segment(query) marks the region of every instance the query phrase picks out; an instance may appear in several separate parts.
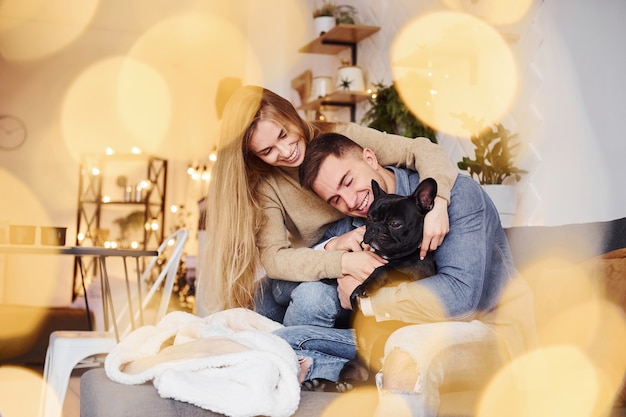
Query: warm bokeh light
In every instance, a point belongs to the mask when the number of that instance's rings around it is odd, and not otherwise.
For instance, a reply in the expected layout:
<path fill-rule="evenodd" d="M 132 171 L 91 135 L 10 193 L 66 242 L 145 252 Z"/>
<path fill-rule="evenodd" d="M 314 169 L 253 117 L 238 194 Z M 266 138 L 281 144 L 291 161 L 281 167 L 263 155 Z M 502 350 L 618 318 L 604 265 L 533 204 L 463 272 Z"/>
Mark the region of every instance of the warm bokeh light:
<path fill-rule="evenodd" d="M 460 137 L 469 137 L 470 132 L 466 125 L 466 120 L 481 121 L 483 126 L 499 120 L 509 109 L 516 92 L 518 79 L 515 60 L 503 37 L 494 29 L 483 21 L 467 14 L 455 12 L 438 12 L 421 16 L 404 26 L 393 42 L 391 52 L 392 73 L 400 95 L 407 105 L 419 118 L 440 131 Z"/>
<path fill-rule="evenodd" d="M 443 3 L 451 9 L 471 14 L 483 19 L 489 23 L 495 25 L 503 25 L 516 23 L 522 19 L 528 12 L 533 2 L 532 0 L 480 0 L 476 1 L 458 0 L 442 0 Z"/>
<path fill-rule="evenodd" d="M 551 417 L 592 416 L 591 412 L 599 394 L 599 376 L 593 365 L 579 349 L 569 346 L 556 346 L 534 352 L 522 357 L 498 374 L 491 382 L 480 402 L 476 417 L 502 416 L 513 417 L 520 416 Z M 518 372 L 523 372 L 534 376 L 525 382 L 521 380 Z"/>
<path fill-rule="evenodd" d="M 626 323 L 623 311 L 615 304 L 608 301 L 606 297 L 604 269 L 597 258 L 584 262 L 568 260 L 564 256 L 546 255 L 546 257 L 525 269 L 522 273 L 533 290 L 538 332 L 540 344 L 539 348 L 515 360 L 501 370 L 491 382 L 480 403 L 479 417 L 492 415 L 554 417 L 608 415 L 616 394 L 621 386 L 626 370 Z"/>
<path fill-rule="evenodd" d="M 129 52 L 129 57 L 153 68 L 163 77 L 169 89 L 172 109 L 170 128 L 167 133 L 171 140 L 169 146 L 176 144 L 176 152 L 192 150 L 194 154 L 208 154 L 214 144 L 209 141 L 217 123 L 216 96 L 220 80 L 225 78 L 260 79 L 261 69 L 256 53 L 252 49 L 246 36 L 225 17 L 199 11 L 179 14 L 159 22 L 141 34 Z M 154 149 L 154 143 L 148 152 L 156 153 Z"/>
<path fill-rule="evenodd" d="M 5 60 L 12 61 L 21 61 L 39 59 L 61 50 L 66 47 L 83 33 L 90 23 L 99 4 L 99 0 L 56 0 L 52 2 L 43 0 L 3 0 L 0 4 L 0 53 Z"/>
<path fill-rule="evenodd" d="M 171 111 L 171 99 L 168 85 L 159 72 L 154 68 L 132 59 L 126 59 L 120 69 L 119 80 L 117 86 L 117 106 L 122 122 L 141 149 L 156 149 L 155 143 L 163 141 L 169 126 Z"/>
<path fill-rule="evenodd" d="M 0 405 L 2 417 L 32 417 L 37 416 L 40 402 L 40 395 L 42 384 L 42 377 L 36 372 L 22 367 L 4 365 L 0 369 Z M 52 399 L 55 397 L 49 389 L 49 396 L 51 403 L 51 407 L 60 407 L 59 402 Z"/>
<path fill-rule="evenodd" d="M 30 348 L 37 343 L 38 332 L 41 327 L 42 321 L 46 318 L 44 309 L 30 308 L 24 305 L 20 306 L 9 303 L 3 303 L 0 319 L 0 339 L 2 342 L 2 349 L 0 352 L 0 362 L 4 362 L 4 360 L 13 358 L 27 353 Z"/>
<path fill-rule="evenodd" d="M 144 65 L 129 63 L 128 59 L 117 57 L 105 60 L 85 69 L 74 81 L 67 91 L 63 104 L 61 125 L 65 142 L 76 159 L 83 153 L 101 153 L 103 148 L 130 150 L 130 145 L 139 143 L 149 149 L 156 146 L 164 136 L 164 127 L 169 119 L 169 99 L 164 82 L 157 73 Z M 127 87 L 133 77 L 141 87 L 131 88 L 120 95 L 120 83 Z M 137 107 L 130 111 L 127 105 L 119 105 L 122 99 L 131 102 Z M 129 124 L 130 114 L 132 110 L 136 116 L 135 122 Z M 142 125 L 146 134 L 137 133 Z M 151 104 L 141 105 L 144 101 Z"/>
<path fill-rule="evenodd" d="M 378 403 L 378 394 L 375 387 L 358 387 L 353 390 L 342 394 L 336 397 L 324 410 L 320 417 L 349 416 L 365 416 L 372 415 L 372 412 L 376 407 Z M 401 414 L 396 417 L 403 417 Z"/>
<path fill-rule="evenodd" d="M 71 292 L 71 276 L 66 280 L 60 278 L 63 268 L 74 261 L 69 257 L 47 256 L 38 256 L 35 263 L 32 255 L 20 254 L 4 255 L 4 277 L 28 277 L 28 279 L 10 279 L 4 281 L 3 294 L 3 303 L 17 305 L 56 305 L 67 302 L 65 296 Z M 0 198 L 0 212 L 3 222 L 17 225 L 22 224 L 39 226 L 36 232 L 35 245 L 40 243 L 39 235 L 41 226 L 48 226 L 54 224 L 48 211 L 48 206 L 41 201 L 29 185 L 11 173 L 0 167 L 0 194 L 11 198 Z M 38 324 L 38 319 L 31 323 L 14 323 L 20 327 L 19 332 L 32 332 L 34 326 Z"/>

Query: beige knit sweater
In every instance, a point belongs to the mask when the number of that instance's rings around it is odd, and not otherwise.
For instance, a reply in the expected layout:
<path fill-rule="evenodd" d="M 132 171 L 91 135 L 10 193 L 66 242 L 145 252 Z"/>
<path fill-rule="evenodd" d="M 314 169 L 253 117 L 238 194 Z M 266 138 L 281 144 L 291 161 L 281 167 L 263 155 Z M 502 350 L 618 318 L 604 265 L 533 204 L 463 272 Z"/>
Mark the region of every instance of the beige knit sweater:
<path fill-rule="evenodd" d="M 275 168 L 275 169 L 260 182 L 259 187 L 260 202 L 263 216 L 263 223 L 257 238 L 262 263 L 269 277 L 293 281 L 313 281 L 325 278 L 337 278 L 341 276 L 341 257 L 344 251 L 320 251 L 309 248 L 319 241 L 330 224 L 344 216 L 313 193 L 300 187 L 297 168 Z M 385 133 L 353 123 L 336 125 L 335 132 L 343 134 L 363 146 L 373 150 L 381 165 L 401 166 L 418 171 L 421 178 L 433 177 L 438 183 L 438 195 L 449 201 L 450 193 L 458 172 L 452 165 L 443 149 L 425 138 L 417 138 L 413 139 Z"/>

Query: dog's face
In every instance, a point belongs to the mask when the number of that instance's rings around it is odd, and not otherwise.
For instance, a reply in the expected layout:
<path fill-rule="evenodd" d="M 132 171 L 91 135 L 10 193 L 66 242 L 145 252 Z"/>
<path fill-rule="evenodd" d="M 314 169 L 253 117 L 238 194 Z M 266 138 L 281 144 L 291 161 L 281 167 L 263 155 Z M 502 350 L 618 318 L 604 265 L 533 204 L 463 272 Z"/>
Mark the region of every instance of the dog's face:
<path fill-rule="evenodd" d="M 427 177 L 410 196 L 401 196 L 394 194 L 388 194 L 383 191 L 375 180 L 371 180 L 374 200 L 369 209 L 366 220 L 366 231 L 364 237 L 364 243 L 368 244 L 382 257 L 390 259 L 399 258 L 415 252 L 422 241 L 424 217 L 433 207 L 437 189 L 436 180 Z"/>

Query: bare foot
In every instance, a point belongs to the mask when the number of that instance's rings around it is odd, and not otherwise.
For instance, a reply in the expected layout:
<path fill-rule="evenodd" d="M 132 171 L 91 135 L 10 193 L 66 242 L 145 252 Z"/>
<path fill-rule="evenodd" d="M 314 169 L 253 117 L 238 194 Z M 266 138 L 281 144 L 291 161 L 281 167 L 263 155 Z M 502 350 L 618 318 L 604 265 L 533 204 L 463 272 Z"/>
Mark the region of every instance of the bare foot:
<path fill-rule="evenodd" d="M 301 385 L 304 381 L 304 377 L 305 378 L 311 365 L 312 365 L 312 359 L 308 357 L 299 357 L 298 360 L 299 360 L 299 364 L 300 370 L 298 376 L 298 380 Z"/>

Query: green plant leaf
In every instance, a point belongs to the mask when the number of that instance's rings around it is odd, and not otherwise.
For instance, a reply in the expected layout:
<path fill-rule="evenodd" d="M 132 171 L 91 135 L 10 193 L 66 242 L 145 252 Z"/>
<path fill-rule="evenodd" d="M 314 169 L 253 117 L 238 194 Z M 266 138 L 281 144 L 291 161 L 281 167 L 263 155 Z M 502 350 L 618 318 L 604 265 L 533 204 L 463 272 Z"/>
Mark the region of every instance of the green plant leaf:
<path fill-rule="evenodd" d="M 375 86 L 377 90 L 377 97 L 369 99 L 370 108 L 365 113 L 362 119 L 362 123 L 378 130 L 413 138 L 418 137 L 428 137 L 433 143 L 437 143 L 435 130 L 433 129 L 413 115 L 401 99 L 393 83 L 389 86 L 382 83 L 377 83 Z"/>
<path fill-rule="evenodd" d="M 480 132 L 471 135 L 470 139 L 474 147 L 474 159 L 463 157 L 461 161 L 457 163 L 459 169 L 468 171 L 470 175 L 478 180 L 480 184 L 501 184 L 507 177 L 512 177 L 517 181 L 521 180 L 521 175 L 528 172 L 515 166 L 514 161 L 515 152 L 519 147 L 520 143 L 511 143 L 511 139 L 517 139 L 518 133 L 512 134 L 500 123 L 480 129 L 478 122 L 465 114 L 454 115 L 463 121 L 463 125 L 472 128 L 471 132 Z"/>

